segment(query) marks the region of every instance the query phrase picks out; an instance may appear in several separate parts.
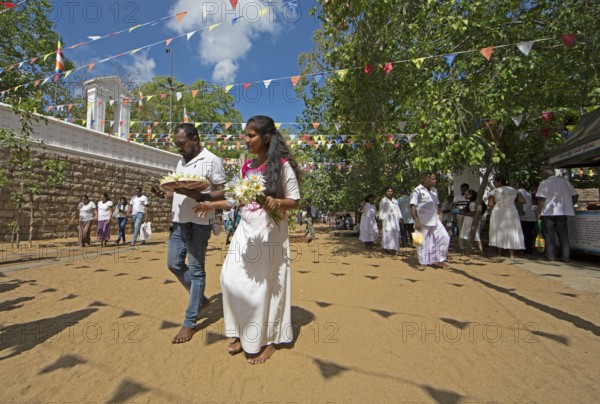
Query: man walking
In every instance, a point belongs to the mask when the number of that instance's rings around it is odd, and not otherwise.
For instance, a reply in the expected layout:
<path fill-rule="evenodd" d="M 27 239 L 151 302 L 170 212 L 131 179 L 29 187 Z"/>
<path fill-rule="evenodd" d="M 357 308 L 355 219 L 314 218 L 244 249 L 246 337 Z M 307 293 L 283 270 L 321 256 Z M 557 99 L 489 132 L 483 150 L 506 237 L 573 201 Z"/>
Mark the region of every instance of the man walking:
<path fill-rule="evenodd" d="M 542 230 L 545 241 L 545 255 L 548 260 L 552 261 L 556 260 L 556 253 L 557 245 L 560 244 L 561 254 L 561 260 L 568 263 L 570 259 L 570 248 L 568 236 L 567 216 L 575 216 L 574 206 L 578 199 L 578 195 L 571 183 L 565 179 L 557 177 L 555 175 L 554 169 L 548 168 L 543 170 L 541 176 L 542 180 L 538 188 L 536 195 L 538 199 L 537 218 L 542 220 Z"/>
<path fill-rule="evenodd" d="M 172 198 L 172 215 L 173 229 L 168 241 L 167 265 L 190 294 L 184 320 L 182 327 L 172 341 L 174 343 L 183 343 L 188 341 L 192 338 L 200 309 L 208 303 L 208 299 L 204 298 L 205 282 L 205 259 L 208 242 L 211 232 L 210 220 L 214 218 L 214 210 L 200 218 L 192 212 L 197 202 L 223 199 L 224 193 L 225 175 L 222 160 L 201 145 L 198 132 L 194 125 L 185 122 L 175 128 L 174 143 L 182 157 L 177 166 L 175 172 L 204 177 L 208 179 L 211 184 L 203 191 L 197 190 L 182 189 L 164 194 L 168 198 Z"/>
<path fill-rule="evenodd" d="M 304 209 L 306 213 L 305 220 L 306 218 L 306 227 L 305 236 L 308 235 L 308 240 L 309 244 L 312 240 L 316 239 L 314 230 L 313 225 L 315 219 L 317 219 L 317 212 L 316 208 L 312 204 L 312 199 L 306 199 L 307 204 Z"/>
<path fill-rule="evenodd" d="M 134 223 L 134 231 L 131 243 L 131 246 L 135 246 L 146 211 L 146 209 L 149 205 L 148 200 L 146 196 L 142 194 L 142 188 L 139 186 L 135 188 L 136 194 L 131 198 L 130 203 L 128 208 L 131 215 Z M 141 244 L 146 244 L 143 239 Z"/>

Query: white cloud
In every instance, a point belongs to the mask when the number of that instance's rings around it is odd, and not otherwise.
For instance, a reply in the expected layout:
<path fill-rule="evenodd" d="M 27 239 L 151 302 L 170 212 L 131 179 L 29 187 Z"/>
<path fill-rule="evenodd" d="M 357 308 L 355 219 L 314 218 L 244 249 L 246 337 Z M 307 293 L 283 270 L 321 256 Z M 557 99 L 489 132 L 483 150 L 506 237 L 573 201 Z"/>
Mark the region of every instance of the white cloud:
<path fill-rule="evenodd" d="M 211 31 L 205 30 L 200 32 L 200 41 L 198 52 L 201 62 L 205 65 L 214 67 L 211 80 L 226 83 L 233 83 L 239 68 L 240 61 L 246 56 L 253 46 L 252 42 L 262 35 L 268 35 L 272 39 L 279 34 L 281 27 L 275 21 L 275 13 L 273 8 L 263 16 L 259 17 L 259 11 L 266 7 L 260 0 L 239 0 L 235 11 L 233 11 L 229 0 L 177 0 L 169 13 L 188 12 L 180 24 L 174 18 L 167 26 L 180 34 L 189 32 L 198 29 L 207 28 L 212 24 L 223 23 Z M 238 23 L 232 24 L 231 20 L 241 16 Z M 189 41 L 197 41 L 196 33 Z"/>
<path fill-rule="evenodd" d="M 155 72 L 156 64 L 155 60 L 147 57 L 147 52 L 140 52 L 130 56 L 133 58 L 133 63 L 125 65 L 125 67 L 138 84 L 145 83 L 143 82 L 151 81 L 156 74 Z"/>

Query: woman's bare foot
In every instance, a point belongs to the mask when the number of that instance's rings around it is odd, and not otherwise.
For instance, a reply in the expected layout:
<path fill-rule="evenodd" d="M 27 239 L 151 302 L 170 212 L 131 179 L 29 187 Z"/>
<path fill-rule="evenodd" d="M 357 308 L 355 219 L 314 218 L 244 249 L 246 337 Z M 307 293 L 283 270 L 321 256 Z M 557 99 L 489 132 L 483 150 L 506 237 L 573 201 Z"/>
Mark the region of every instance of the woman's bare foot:
<path fill-rule="evenodd" d="M 242 348 L 241 343 L 239 338 L 234 338 L 229 344 L 227 348 L 229 354 L 234 355 L 238 354 L 238 353 L 242 352 Z"/>
<path fill-rule="evenodd" d="M 172 339 L 172 343 L 176 344 L 180 343 L 184 343 L 189 341 L 193 338 L 194 330 L 191 328 L 186 326 L 182 326 L 177 335 Z"/>
<path fill-rule="evenodd" d="M 261 352 L 255 356 L 248 358 L 248 363 L 255 365 L 256 364 L 261 364 L 265 362 L 274 354 L 276 350 L 275 346 L 271 344 L 266 346 L 262 348 Z"/>

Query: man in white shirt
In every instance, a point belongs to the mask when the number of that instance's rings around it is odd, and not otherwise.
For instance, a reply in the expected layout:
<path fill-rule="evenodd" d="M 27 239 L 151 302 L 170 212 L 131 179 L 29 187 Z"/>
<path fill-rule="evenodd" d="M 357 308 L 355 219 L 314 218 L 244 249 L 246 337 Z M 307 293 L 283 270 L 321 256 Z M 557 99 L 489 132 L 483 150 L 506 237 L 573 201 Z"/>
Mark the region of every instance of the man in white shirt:
<path fill-rule="evenodd" d="M 135 188 L 136 194 L 131 198 L 129 206 L 129 212 L 132 216 L 134 224 L 134 232 L 131 243 L 132 246 L 135 246 L 146 211 L 146 209 L 149 205 L 148 200 L 146 196 L 142 194 L 142 188 L 139 186 Z M 143 240 L 141 244 L 146 244 Z"/>
<path fill-rule="evenodd" d="M 424 238 L 424 242 L 417 247 L 418 258 L 421 265 L 428 266 L 437 266 L 445 268 L 450 266 L 445 262 L 449 248 L 450 238 L 444 226 L 438 218 L 438 210 L 439 202 L 436 188 L 435 190 L 436 178 L 435 173 L 431 172 L 426 172 L 423 178 L 422 184 L 413 190 L 410 201 L 410 206 L 415 228 L 423 234 Z"/>
<path fill-rule="evenodd" d="M 554 169 L 548 168 L 541 173 L 542 181 L 539 186 L 536 195 L 538 199 L 537 218 L 542 220 L 542 230 L 545 241 L 545 255 L 547 259 L 552 261 L 556 260 L 556 252 L 557 244 L 560 244 L 562 261 L 569 262 L 570 258 L 570 248 L 568 236 L 567 216 L 575 216 L 574 206 L 578 199 L 578 195 L 571 183 L 565 179 L 557 177 L 555 175 Z"/>
<path fill-rule="evenodd" d="M 397 199 L 401 214 L 402 218 L 402 224 L 401 235 L 402 245 L 405 247 L 409 245 L 412 246 L 412 232 L 414 232 L 414 222 L 411 211 L 410 204 L 410 197 L 407 193 L 405 189 L 401 189 L 401 196 Z"/>
<path fill-rule="evenodd" d="M 214 211 L 207 212 L 201 219 L 192 212 L 197 202 L 224 199 L 224 185 L 226 181 L 222 160 L 201 146 L 197 129 L 192 124 L 184 123 L 175 128 L 174 143 L 182 157 L 178 164 L 175 172 L 206 177 L 210 183 L 209 187 L 201 191 L 197 190 L 182 189 L 175 192 L 167 192 L 164 196 L 173 200 L 172 209 L 173 230 L 169 238 L 167 260 L 167 266 L 189 292 L 189 299 L 183 324 L 179 332 L 173 339 L 172 343 L 181 343 L 189 341 L 192 337 L 200 309 L 209 302 L 204 296 L 205 284 L 205 258 L 212 227 L 210 223 L 214 216 Z"/>

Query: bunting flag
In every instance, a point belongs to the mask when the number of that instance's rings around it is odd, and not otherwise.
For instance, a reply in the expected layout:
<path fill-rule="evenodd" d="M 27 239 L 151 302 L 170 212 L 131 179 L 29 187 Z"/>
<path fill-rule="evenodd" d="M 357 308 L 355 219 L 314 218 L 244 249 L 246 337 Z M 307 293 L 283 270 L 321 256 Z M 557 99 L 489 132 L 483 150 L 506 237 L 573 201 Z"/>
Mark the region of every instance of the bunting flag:
<path fill-rule="evenodd" d="M 513 117 L 512 119 L 516 126 L 519 127 L 523 119 L 523 115 L 519 115 L 521 116 Z"/>
<path fill-rule="evenodd" d="M 290 79 L 294 87 L 295 87 L 298 82 L 300 78 L 300 76 L 292 76 Z"/>
<path fill-rule="evenodd" d="M 382 67 L 387 77 L 389 74 L 393 68 L 393 63 L 391 62 L 390 62 L 383 64 Z"/>
<path fill-rule="evenodd" d="M 267 80 L 264 80 L 263 83 L 266 89 L 268 89 L 270 84 L 271 84 L 272 79 L 271 81 L 271 79 Z"/>
<path fill-rule="evenodd" d="M 194 99 L 197 95 L 199 91 L 198 89 L 195 89 L 191 91 L 192 95 L 192 96 Z"/>
<path fill-rule="evenodd" d="M 187 11 L 183 11 L 185 12 L 181 12 L 177 14 L 176 13 L 177 22 L 180 23 L 187 14 Z"/>
<path fill-rule="evenodd" d="M 560 36 L 560 38 L 565 45 L 569 48 L 573 46 L 575 42 L 576 38 L 576 34 L 567 34 L 569 35 L 564 35 Z"/>
<path fill-rule="evenodd" d="M 88 66 L 88 71 L 91 71 L 94 67 L 96 64 L 94 61 L 92 64 L 91 62 Z"/>
<path fill-rule="evenodd" d="M 184 105 L 183 116 L 183 121 L 184 123 L 188 123 L 189 121 L 189 117 L 185 106 Z"/>
<path fill-rule="evenodd" d="M 480 49 L 480 52 L 486 60 L 490 61 L 492 55 L 494 51 L 494 47 L 492 46 L 493 47 L 488 47 Z"/>
<path fill-rule="evenodd" d="M 534 42 L 532 41 L 527 41 L 529 42 L 524 42 L 517 44 L 518 49 L 524 54 L 527 56 L 529 55 L 530 51 L 532 48 Z"/>
<path fill-rule="evenodd" d="M 65 67 L 64 66 L 64 61 L 62 49 L 62 45 L 60 37 L 59 37 L 57 45 L 55 73 L 59 75 L 64 72 Z"/>
<path fill-rule="evenodd" d="M 364 67 L 364 72 L 368 75 L 370 75 L 373 71 L 375 67 L 373 64 L 370 64 Z"/>
<path fill-rule="evenodd" d="M 344 79 L 347 74 L 349 70 L 350 69 L 341 69 L 343 70 L 338 70 L 337 72 L 338 76 L 339 74 L 340 80 L 344 80 Z"/>
<path fill-rule="evenodd" d="M 553 116 L 553 112 L 542 112 L 541 115 L 543 119 L 547 122 L 550 122 Z"/>
<path fill-rule="evenodd" d="M 449 54 L 444 56 L 445 60 L 447 65 L 451 67 L 452 66 L 457 55 L 456 53 L 452 53 L 454 54 Z"/>
<path fill-rule="evenodd" d="M 422 58 L 417 58 L 412 60 L 412 61 L 418 69 L 420 69 L 425 59 L 424 57 L 420 57 Z"/>
<path fill-rule="evenodd" d="M 208 30 L 209 32 L 213 30 L 215 28 L 222 24 L 223 23 L 216 23 L 218 24 L 214 24 L 210 26 L 209 26 Z"/>
<path fill-rule="evenodd" d="M 246 82 L 248 83 L 244 83 L 243 86 L 244 90 L 246 90 L 251 86 L 252 86 L 253 83 L 251 82 Z"/>
<path fill-rule="evenodd" d="M 547 139 L 552 129 L 553 128 L 543 128 L 542 130 L 541 128 L 541 133 L 545 140 L 546 139 Z"/>
<path fill-rule="evenodd" d="M 232 9 L 234 9 L 235 10 L 238 3 L 238 0 L 230 0 L 230 5 L 231 3 Z"/>

